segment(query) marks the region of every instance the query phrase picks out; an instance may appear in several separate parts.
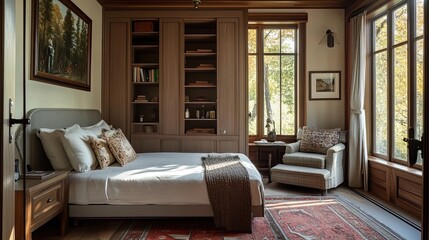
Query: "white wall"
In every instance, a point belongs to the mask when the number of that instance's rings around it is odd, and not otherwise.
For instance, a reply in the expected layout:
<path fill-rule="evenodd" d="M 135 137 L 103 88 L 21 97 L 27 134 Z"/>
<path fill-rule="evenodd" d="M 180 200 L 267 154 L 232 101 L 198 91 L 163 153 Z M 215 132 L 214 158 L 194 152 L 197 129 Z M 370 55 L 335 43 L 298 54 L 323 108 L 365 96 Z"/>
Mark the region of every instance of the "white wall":
<path fill-rule="evenodd" d="M 27 1 L 26 22 L 27 26 L 26 37 L 26 72 L 27 96 L 26 107 L 27 111 L 36 108 L 44 107 L 57 108 L 82 108 L 101 109 L 101 82 L 102 50 L 102 8 L 96 0 L 73 0 L 72 2 L 78 6 L 92 21 L 91 81 L 91 91 L 84 91 L 30 80 L 30 74 L 29 69 L 31 62 L 30 56 L 31 46 L 31 1 Z M 16 93 L 16 111 L 17 116 L 22 116 L 22 101 L 23 97 L 22 92 L 23 61 L 21 56 L 23 55 L 22 44 L 23 2 L 22 0 L 16 0 L 17 22 L 17 60 L 16 64 L 17 68 Z"/>
<path fill-rule="evenodd" d="M 321 128 L 345 127 L 345 86 L 345 38 L 344 9 L 255 9 L 248 12 L 304 12 L 308 13 L 308 18 L 306 36 L 306 79 L 307 87 L 306 91 L 307 111 L 307 121 L 306 125 Z M 310 101 L 308 96 L 309 90 L 308 71 L 341 71 L 341 100 L 314 100 Z M 335 46 L 332 48 L 328 48 L 325 41 L 319 44 L 327 29 L 329 29 L 335 33 Z"/>

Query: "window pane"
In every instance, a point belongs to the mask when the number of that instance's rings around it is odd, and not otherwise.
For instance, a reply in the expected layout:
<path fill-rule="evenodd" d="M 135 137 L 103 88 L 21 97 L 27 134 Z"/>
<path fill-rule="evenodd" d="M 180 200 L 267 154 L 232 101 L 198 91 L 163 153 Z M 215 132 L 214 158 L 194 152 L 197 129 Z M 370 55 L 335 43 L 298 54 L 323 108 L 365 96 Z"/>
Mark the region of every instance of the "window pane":
<path fill-rule="evenodd" d="M 375 79 L 375 127 L 374 125 L 375 133 L 375 153 L 381 154 L 387 156 L 388 150 L 388 101 L 387 62 L 387 52 L 385 51 L 376 54 L 375 59 L 374 73 Z"/>
<path fill-rule="evenodd" d="M 375 50 L 377 51 L 383 49 L 385 49 L 387 46 L 387 31 L 388 27 L 387 20 L 387 16 L 385 15 L 376 20 L 374 23 L 375 43 Z"/>
<path fill-rule="evenodd" d="M 248 107 L 249 115 L 249 126 L 248 124 L 249 135 L 256 135 L 257 133 L 257 56 L 255 55 L 249 55 L 248 60 L 248 95 L 249 103 Z"/>
<path fill-rule="evenodd" d="M 424 90 L 424 79 L 423 75 L 424 67 L 423 61 L 424 57 L 423 46 L 423 39 L 422 39 L 416 42 L 416 105 L 416 111 L 417 117 L 416 115 L 417 122 L 415 132 L 415 138 L 420 140 L 423 133 L 423 112 L 424 102 L 423 98 Z M 422 165 L 422 159 L 420 153 L 418 155 L 418 159 L 417 163 Z"/>
<path fill-rule="evenodd" d="M 408 81 L 407 68 L 408 64 L 407 57 L 407 45 L 403 45 L 394 49 L 394 80 L 394 114 L 394 157 L 401 160 L 407 160 L 407 144 L 403 140 L 403 138 L 407 137 L 408 121 Z"/>
<path fill-rule="evenodd" d="M 263 103 L 264 101 L 264 120 L 266 121 L 267 118 L 270 118 L 275 121 L 275 127 L 277 133 L 277 128 L 280 123 L 280 118 L 281 114 L 280 107 L 280 91 L 279 93 L 280 85 L 280 56 L 264 56 L 264 98 Z M 267 133 L 267 129 L 264 130 L 265 134 Z"/>
<path fill-rule="evenodd" d="M 282 29 L 281 32 L 281 52 L 284 53 L 294 53 L 295 51 L 295 29 Z"/>
<path fill-rule="evenodd" d="M 263 31 L 263 35 L 264 53 L 279 53 L 280 51 L 280 29 L 264 29 Z"/>
<path fill-rule="evenodd" d="M 405 5 L 401 7 L 394 11 L 393 15 L 394 27 L 393 38 L 394 36 L 394 44 L 397 44 L 402 42 L 407 41 L 407 6 Z"/>
<path fill-rule="evenodd" d="M 256 33 L 257 33 L 256 29 L 249 29 L 248 32 L 248 53 L 256 53 L 257 51 L 257 40 Z"/>
<path fill-rule="evenodd" d="M 422 36 L 424 31 L 424 0 L 416 0 L 416 36 Z"/>
<path fill-rule="evenodd" d="M 281 56 L 281 70 L 281 91 L 280 95 L 281 97 L 281 121 L 280 126 L 278 126 L 281 135 L 295 135 L 295 73 L 295 56 Z"/>

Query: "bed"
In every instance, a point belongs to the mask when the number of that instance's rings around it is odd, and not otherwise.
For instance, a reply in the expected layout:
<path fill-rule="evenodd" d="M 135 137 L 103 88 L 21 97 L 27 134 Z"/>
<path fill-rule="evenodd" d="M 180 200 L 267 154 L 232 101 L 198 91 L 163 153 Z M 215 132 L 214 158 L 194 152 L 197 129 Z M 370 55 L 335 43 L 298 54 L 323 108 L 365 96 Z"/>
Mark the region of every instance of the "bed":
<path fill-rule="evenodd" d="M 200 158 L 208 154 L 198 153 L 160 153 L 139 153 L 135 160 L 122 167 L 116 163 L 104 169 L 97 169 L 82 173 L 72 171 L 69 175 L 69 217 L 76 218 L 122 217 L 212 217 L 213 213 L 209 202 L 202 164 Z M 35 133 L 41 128 L 64 128 L 76 124 L 83 126 L 93 125 L 102 119 L 101 113 L 97 110 L 75 109 L 33 109 L 27 114 L 31 124 L 25 129 L 26 139 L 26 163 L 36 170 L 45 170 L 52 169 L 50 162 L 47 158 L 40 140 Z M 252 208 L 252 215 L 256 217 L 264 215 L 264 191 L 261 177 L 257 170 L 248 158 L 242 154 L 233 154 L 238 156 L 242 164 L 249 173 Z"/>

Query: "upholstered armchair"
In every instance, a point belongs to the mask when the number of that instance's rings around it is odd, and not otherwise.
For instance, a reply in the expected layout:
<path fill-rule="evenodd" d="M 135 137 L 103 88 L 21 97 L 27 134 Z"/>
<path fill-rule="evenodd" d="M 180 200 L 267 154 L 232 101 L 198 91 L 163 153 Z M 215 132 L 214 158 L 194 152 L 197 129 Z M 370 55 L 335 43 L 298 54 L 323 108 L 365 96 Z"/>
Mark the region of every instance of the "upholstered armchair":
<path fill-rule="evenodd" d="M 283 163 L 277 165 L 271 169 L 271 175 L 272 181 L 282 183 L 306 187 L 315 188 L 322 190 L 322 194 L 327 194 L 327 190 L 339 186 L 344 180 L 343 164 L 346 139 L 346 132 L 339 129 L 317 129 L 304 127 L 302 130 L 302 137 L 297 142 L 286 144 L 285 153 L 283 157 Z"/>

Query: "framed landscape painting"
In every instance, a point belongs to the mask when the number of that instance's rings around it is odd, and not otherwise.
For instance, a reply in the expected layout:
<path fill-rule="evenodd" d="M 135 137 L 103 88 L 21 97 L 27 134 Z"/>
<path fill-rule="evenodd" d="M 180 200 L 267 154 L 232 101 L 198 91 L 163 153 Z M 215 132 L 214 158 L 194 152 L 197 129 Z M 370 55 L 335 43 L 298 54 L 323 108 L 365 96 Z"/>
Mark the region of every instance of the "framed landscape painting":
<path fill-rule="evenodd" d="M 48 83 L 90 91 L 91 53 L 91 42 L 92 20 L 73 3 L 68 0 L 32 0 L 32 46 L 31 71 L 32 79 Z"/>
<path fill-rule="evenodd" d="M 309 74 L 310 85 L 309 92 L 309 100 L 341 100 L 341 71 L 310 71 Z"/>

